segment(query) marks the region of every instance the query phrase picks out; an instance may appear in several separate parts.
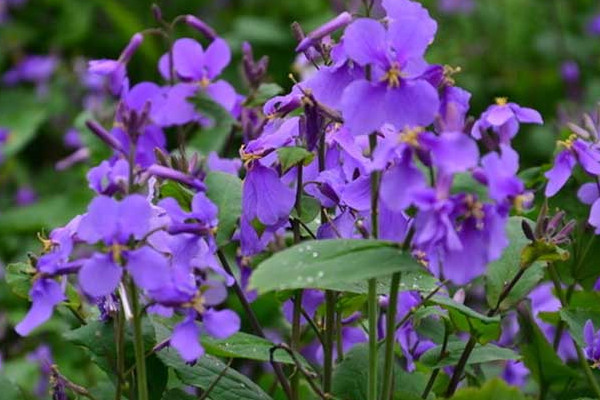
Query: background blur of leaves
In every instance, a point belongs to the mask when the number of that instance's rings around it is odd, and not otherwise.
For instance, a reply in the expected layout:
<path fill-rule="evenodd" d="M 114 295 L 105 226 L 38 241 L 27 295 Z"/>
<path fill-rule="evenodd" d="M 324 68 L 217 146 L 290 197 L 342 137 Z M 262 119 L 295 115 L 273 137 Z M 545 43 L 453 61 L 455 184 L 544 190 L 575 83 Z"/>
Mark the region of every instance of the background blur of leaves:
<path fill-rule="evenodd" d="M 6 71 L 24 54 L 55 54 L 61 58 L 60 68 L 51 81 L 48 95 L 40 100 L 31 86 L 21 85 L 17 88 L 0 87 L 0 126 L 9 125 L 20 133 L 10 146 L 10 153 L 0 168 L 0 260 L 4 263 L 25 259 L 27 250 L 37 251 L 40 247 L 35 234 L 61 224 L 84 210 L 91 193 L 87 188 L 85 173 L 89 165 L 79 165 L 65 172 L 55 172 L 54 163 L 70 153 L 62 143 L 62 136 L 70 126 L 81 126 L 79 92 L 73 68 L 77 58 L 116 58 L 133 33 L 155 25 L 148 0 L 30 0 L 22 6 L 11 10 L 9 20 L 0 26 L 0 71 Z M 437 0 L 423 0 L 439 23 L 437 39 L 429 54 L 429 61 L 461 66 L 462 72 L 456 76 L 457 84 L 473 92 L 471 115 L 478 115 L 498 96 L 507 96 L 510 100 L 540 110 L 547 123 L 544 127 L 524 128 L 517 142 L 524 167 L 543 165 L 549 162 L 564 122 L 581 109 L 591 107 L 600 97 L 600 38 L 588 36 L 585 28 L 592 16 L 600 11 L 598 0 L 475 0 L 475 10 L 469 15 L 444 15 L 437 10 Z M 293 70 L 295 44 L 289 29 L 290 23 L 296 20 L 308 31 L 334 15 L 350 0 L 164 0 L 159 3 L 167 20 L 179 14 L 194 14 L 210 24 L 229 41 L 235 57 L 224 76 L 243 94 L 244 88 L 238 69 L 241 43 L 245 40 L 251 43 L 257 56 L 267 54 L 270 58 L 270 73 L 272 80 L 287 88 L 292 85 L 287 75 Z M 0 310 L 7 310 L 0 318 L 0 352 L 6 360 L 3 368 L 10 377 L 26 387 L 32 387 L 36 367 L 19 356 L 33 349 L 40 340 L 51 343 L 58 363 L 78 382 L 90 382 L 98 377 L 75 347 L 64 342 L 57 333 L 65 327 L 51 323 L 44 326 L 41 335 L 17 343 L 15 335 L 9 328 L 25 313 L 27 302 L 14 296 L 0 281 Z M 156 66 L 158 57 L 166 50 L 166 43 L 157 37 L 147 38 L 129 66 L 132 82 L 158 78 Z M 581 102 L 567 101 L 567 88 L 560 75 L 560 65 L 567 60 L 575 60 L 581 68 Z M 36 204 L 17 208 L 14 198 L 17 189 L 24 186 L 33 187 L 38 197 Z M 101 145 L 84 132 L 86 143 L 98 149 Z M 186 27 L 180 27 L 179 35 L 198 35 Z"/>

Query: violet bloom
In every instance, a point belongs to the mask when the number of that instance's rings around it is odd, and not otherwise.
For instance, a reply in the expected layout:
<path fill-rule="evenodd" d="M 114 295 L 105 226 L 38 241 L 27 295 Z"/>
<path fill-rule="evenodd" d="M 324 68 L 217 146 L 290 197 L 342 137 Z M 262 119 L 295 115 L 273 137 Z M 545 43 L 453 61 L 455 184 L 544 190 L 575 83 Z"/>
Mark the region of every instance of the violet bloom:
<path fill-rule="evenodd" d="M 207 164 L 208 170 L 213 171 L 218 171 L 230 174 L 235 176 L 239 176 L 239 171 L 242 165 L 241 159 L 234 159 L 220 158 L 216 152 L 213 151 L 208 154 L 207 160 Z"/>
<path fill-rule="evenodd" d="M 30 55 L 21 60 L 15 67 L 5 73 L 3 77 L 3 83 L 10 85 L 14 85 L 20 82 L 27 82 L 34 83 L 38 85 L 44 85 L 51 77 L 54 73 L 58 65 L 58 60 L 56 56 L 34 55 Z"/>
<path fill-rule="evenodd" d="M 169 80 L 178 78 L 185 82 L 193 82 L 227 110 L 231 112 L 235 107 L 237 96 L 234 88 L 224 80 L 215 80 L 229 63 L 231 59 L 231 54 L 229 46 L 226 41 L 220 38 L 215 38 L 205 50 L 200 43 L 190 38 L 182 38 L 175 41 L 172 51 L 173 66 L 170 65 L 169 53 L 164 54 L 159 61 L 159 70 L 164 79 Z M 177 76 L 172 76 L 173 71 Z"/>
<path fill-rule="evenodd" d="M 283 183 L 275 170 L 264 166 L 259 161 L 252 161 L 247 168 L 247 174 L 244 180 L 243 187 L 242 208 L 244 216 L 250 221 L 256 218 L 265 225 L 274 225 L 283 220 L 287 221 L 295 201 L 295 195 L 294 191 Z"/>
<path fill-rule="evenodd" d="M 200 327 L 196 322 L 197 312 L 193 310 L 189 310 L 185 319 L 174 327 L 172 335 L 170 339 L 170 345 L 177 350 L 183 359 L 189 363 L 193 363 L 205 353 L 204 349 L 199 340 L 200 333 L 203 331 L 213 337 L 219 339 L 225 339 L 239 331 L 241 323 L 239 316 L 231 310 L 220 310 L 208 309 L 202 315 L 202 324 Z"/>
<path fill-rule="evenodd" d="M 132 238 L 140 240 L 150 231 L 153 212 L 150 204 L 142 195 L 130 195 L 119 202 L 111 198 L 104 196 L 96 197 L 90 204 L 87 212 L 82 218 L 77 229 L 77 234 L 80 239 L 90 244 L 95 244 L 101 241 L 112 249 L 111 254 L 95 253 L 89 259 L 85 260 L 78 274 L 78 281 L 83 291 L 92 297 L 100 297 L 108 295 L 115 290 L 121 279 L 122 269 L 119 264 L 122 248 Z M 155 264 L 148 263 L 149 267 L 161 264 L 161 255 L 155 251 Z"/>
<path fill-rule="evenodd" d="M 110 91 L 115 95 L 118 96 L 122 93 L 123 89 L 127 90 L 129 86 L 129 81 L 127 77 L 126 66 L 143 41 L 143 34 L 137 33 L 132 36 L 126 48 L 122 52 L 117 60 L 107 59 L 93 60 L 89 62 L 89 73 L 107 77 Z"/>
<path fill-rule="evenodd" d="M 560 70 L 562 79 L 568 84 L 574 84 L 578 82 L 580 77 L 580 70 L 578 64 L 574 60 L 570 60 L 564 62 L 561 66 Z"/>
<path fill-rule="evenodd" d="M 600 330 L 596 331 L 594 330 L 594 326 L 592 320 L 587 320 L 587 321 L 584 327 L 583 333 L 585 344 L 584 353 L 585 351 L 586 358 L 592 362 L 594 368 L 600 367 Z"/>
<path fill-rule="evenodd" d="M 505 365 L 501 375 L 502 379 L 510 385 L 519 387 L 523 387 L 526 385 L 528 376 L 529 376 L 530 372 L 523 362 L 514 360 L 508 360 Z"/>
<path fill-rule="evenodd" d="M 52 372 L 52 366 L 54 363 L 50 347 L 48 345 L 42 344 L 27 355 L 27 360 L 34 363 L 38 364 L 40 375 L 39 379 L 34 391 L 39 398 L 43 398 L 48 393 L 50 377 Z"/>
<path fill-rule="evenodd" d="M 20 206 L 25 206 L 33 204 L 37 201 L 37 195 L 35 191 L 31 187 L 27 186 L 21 186 L 18 190 L 15 196 L 15 202 Z"/>
<path fill-rule="evenodd" d="M 548 179 L 548 183 L 544 194 L 548 197 L 554 196 L 564 185 L 571 175 L 572 170 L 576 164 L 580 164 L 584 171 L 593 176 L 600 175 L 600 150 L 595 146 L 578 138 L 574 134 L 568 139 L 558 143 L 564 146 L 564 150 L 560 151 L 557 155 L 554 162 L 553 168 L 544 174 Z"/>
<path fill-rule="evenodd" d="M 369 19 L 358 19 L 347 28 L 344 35 L 344 48 L 349 58 L 361 66 L 371 66 L 371 80 L 359 79 L 347 86 L 343 93 L 341 109 L 346 125 L 354 135 L 369 134 L 378 129 L 385 123 L 390 123 L 399 129 L 409 126 L 427 126 L 433 121 L 439 107 L 438 91 L 423 76 L 428 66 L 423 57 L 428 46 L 433 40 L 437 27 L 436 23 L 414 3 L 407 0 L 393 2 L 385 2 L 384 6 L 392 17 L 387 29 L 379 22 Z"/>
<path fill-rule="evenodd" d="M 490 106 L 474 124 L 471 133 L 474 138 L 481 139 L 484 131 L 491 128 L 499 137 L 500 143 L 509 144 L 512 139 L 517 133 L 519 129 L 520 123 L 544 124 L 541 115 L 534 109 L 520 106 L 516 103 L 508 102 L 506 98 L 496 98 L 496 104 Z"/>
<path fill-rule="evenodd" d="M 22 321 L 15 327 L 15 331 L 22 336 L 26 336 L 37 327 L 45 322 L 51 317 L 54 307 L 66 298 L 61 287 L 55 280 L 42 278 L 35 281 L 29 293 L 32 301 L 32 306 Z"/>
<path fill-rule="evenodd" d="M 517 176 L 519 165 L 519 157 L 517 152 L 507 145 L 500 145 L 500 154 L 493 152 L 487 154 L 481 159 L 482 171 L 489 190 L 489 196 L 499 204 L 503 203 L 508 199 L 513 199 L 520 195 L 524 192 L 525 188 L 524 184 Z"/>

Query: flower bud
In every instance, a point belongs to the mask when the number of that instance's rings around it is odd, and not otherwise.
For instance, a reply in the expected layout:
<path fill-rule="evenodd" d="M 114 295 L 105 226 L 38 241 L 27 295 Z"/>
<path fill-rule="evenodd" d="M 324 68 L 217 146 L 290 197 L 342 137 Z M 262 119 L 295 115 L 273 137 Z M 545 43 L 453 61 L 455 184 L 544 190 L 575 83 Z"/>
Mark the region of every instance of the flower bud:
<path fill-rule="evenodd" d="M 123 51 L 119 59 L 121 62 L 125 63 L 129 62 L 129 61 L 142 43 L 143 41 L 143 36 L 141 33 L 137 33 L 132 36 L 127 46 Z"/>
<path fill-rule="evenodd" d="M 184 18 L 185 23 L 189 26 L 196 30 L 206 37 L 206 38 L 210 40 L 214 40 L 217 36 L 217 34 L 214 29 L 196 17 L 192 15 L 186 15 Z"/>
<path fill-rule="evenodd" d="M 301 52 L 306 51 L 310 47 L 314 45 L 315 43 L 339 29 L 345 26 L 351 22 L 352 18 L 351 14 L 347 12 L 343 12 L 336 17 L 322 25 L 313 31 L 309 33 L 306 37 L 302 39 L 296 49 L 297 52 Z"/>

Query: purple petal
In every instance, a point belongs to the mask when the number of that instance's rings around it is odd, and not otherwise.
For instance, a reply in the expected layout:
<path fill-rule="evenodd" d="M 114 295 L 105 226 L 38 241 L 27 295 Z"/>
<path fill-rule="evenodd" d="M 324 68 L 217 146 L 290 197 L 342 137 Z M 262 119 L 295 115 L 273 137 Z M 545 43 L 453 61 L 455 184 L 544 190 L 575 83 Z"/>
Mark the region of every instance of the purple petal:
<path fill-rule="evenodd" d="M 543 120 L 539 112 L 531 108 L 517 106 L 513 106 L 512 109 L 518 120 L 523 123 L 528 123 L 543 124 Z"/>
<path fill-rule="evenodd" d="M 381 199 L 391 211 L 399 212 L 405 210 L 413 201 L 413 196 L 416 191 L 425 186 L 425 179 L 420 171 L 411 162 L 410 157 L 405 156 L 403 161 L 396 164 L 383 174 L 381 182 L 380 191 Z"/>
<path fill-rule="evenodd" d="M 590 213 L 588 220 L 588 221 L 592 226 L 596 228 L 596 234 L 600 234 L 600 198 L 593 203 L 593 204 L 591 208 Z"/>
<path fill-rule="evenodd" d="M 126 253 L 127 264 L 126 267 L 138 287 L 148 290 L 154 290 L 159 288 L 171 279 L 167 259 L 161 254 L 147 246 L 145 246 L 136 250 L 130 251 Z"/>
<path fill-rule="evenodd" d="M 593 346 L 595 333 L 594 330 L 593 322 L 591 320 L 587 320 L 584 326 L 583 333 L 584 339 L 587 346 Z"/>
<path fill-rule="evenodd" d="M 474 140 L 467 135 L 461 132 L 445 132 L 440 135 L 432 150 L 433 161 L 435 165 L 439 166 L 448 173 L 463 172 L 477 165 L 479 158 L 479 151 L 477 145 Z"/>
<path fill-rule="evenodd" d="M 265 225 L 275 225 L 279 220 L 288 218 L 295 201 L 295 195 L 293 190 L 281 182 L 277 173 L 273 170 L 258 163 L 254 163 L 251 167 L 244 181 L 243 190 L 242 208 L 250 221 L 256 217 Z"/>
<path fill-rule="evenodd" d="M 208 73 L 208 78 L 212 80 L 219 75 L 222 71 L 229 63 L 231 59 L 231 52 L 229 46 L 226 41 L 220 38 L 216 38 L 207 48 L 204 54 L 204 60 Z"/>
<path fill-rule="evenodd" d="M 150 220 L 152 216 L 152 208 L 149 202 L 144 196 L 137 194 L 133 194 L 122 200 L 119 206 L 119 221 L 122 235 L 127 239 L 131 235 L 136 239 L 140 239 L 150 230 Z"/>
<path fill-rule="evenodd" d="M 596 201 L 600 196 L 600 192 L 597 183 L 593 183 L 589 182 L 591 183 L 586 183 L 582 185 L 579 189 L 577 193 L 578 198 L 582 203 L 590 205 Z"/>
<path fill-rule="evenodd" d="M 188 362 L 193 362 L 203 356 L 205 352 L 203 347 L 201 345 L 198 338 L 200 331 L 193 318 L 188 317 L 182 322 L 178 324 L 174 327 L 172 335 L 170 339 L 170 345 L 177 350 L 184 361 Z"/>
<path fill-rule="evenodd" d="M 16 332 L 22 336 L 26 336 L 34 329 L 48 320 L 52 314 L 54 306 L 66 299 L 59 284 L 55 281 L 50 279 L 38 279 L 33 285 L 29 293 L 32 300 L 32 304 L 31 308 L 25 317 L 15 328 Z"/>
<path fill-rule="evenodd" d="M 361 211 L 370 209 L 371 195 L 370 176 L 365 175 L 351 182 L 345 187 L 341 197 L 341 201 L 353 209 Z"/>
<path fill-rule="evenodd" d="M 410 4 L 421 9 L 422 13 L 415 10 L 404 10 L 394 16 L 392 21 L 389 25 L 388 32 L 388 36 L 393 45 L 398 57 L 402 60 L 409 58 L 420 58 L 424 55 L 427 48 L 433 41 L 437 28 L 437 24 L 434 20 L 430 18 L 428 13 L 420 4 L 402 0 L 397 3 Z"/>
<path fill-rule="evenodd" d="M 122 274 L 122 268 L 115 264 L 112 260 L 110 255 L 95 253 L 92 257 L 85 262 L 79 271 L 78 276 L 78 281 L 81 288 L 88 295 L 95 298 L 109 295 L 116 289 L 120 281 Z"/>
<path fill-rule="evenodd" d="M 545 196 L 550 197 L 554 196 L 564 185 L 571 175 L 572 170 L 576 162 L 575 158 L 570 150 L 566 149 L 557 154 L 553 167 L 545 173 L 545 177 L 549 179 L 545 191 Z"/>
<path fill-rule="evenodd" d="M 234 88 L 227 82 L 223 80 L 219 80 L 213 83 L 212 83 L 206 87 L 206 91 L 210 96 L 214 100 L 227 110 L 231 112 L 234 108 L 236 104 L 237 98 L 237 94 Z"/>
<path fill-rule="evenodd" d="M 241 324 L 239 316 L 234 311 L 226 309 L 218 311 L 209 308 L 203 315 L 203 325 L 208 334 L 218 339 L 225 339 L 238 332 Z"/>
<path fill-rule="evenodd" d="M 393 124 L 398 129 L 402 129 L 407 126 L 411 127 L 416 126 L 426 126 L 432 123 L 439 109 L 439 98 L 437 90 L 425 80 L 416 80 L 412 81 L 404 81 L 403 85 L 395 89 L 388 89 L 385 98 L 385 102 L 381 105 L 372 102 L 370 106 L 363 105 L 363 107 L 372 112 L 372 109 L 383 106 L 386 114 L 385 122 Z"/>
<path fill-rule="evenodd" d="M 173 60 L 176 71 L 182 78 L 198 80 L 203 79 L 203 68 L 205 65 L 205 55 L 202 46 L 195 40 L 188 38 L 183 38 L 176 41 L 173 46 Z"/>
<path fill-rule="evenodd" d="M 119 205 L 116 200 L 106 196 L 98 196 L 92 200 L 88 208 L 87 214 L 83 216 L 81 221 L 77 230 L 77 234 L 80 239 L 88 243 L 93 244 L 100 240 L 111 241 L 111 237 L 114 236 L 118 228 L 118 211 Z"/>
<path fill-rule="evenodd" d="M 507 105 L 493 105 L 485 112 L 485 117 L 489 123 L 495 126 L 500 126 L 507 122 L 507 121 L 515 116 L 511 108 Z"/>
<path fill-rule="evenodd" d="M 346 28 L 344 35 L 344 48 L 349 58 L 361 65 L 365 65 L 377 62 L 385 62 L 386 58 L 386 32 L 383 26 L 377 21 L 370 19 L 362 18 L 356 20 Z"/>
<path fill-rule="evenodd" d="M 341 108 L 346 126 L 353 135 L 360 135 L 369 134 L 378 129 L 385 123 L 386 110 L 382 106 L 386 100 L 386 88 L 382 85 L 374 85 L 365 80 L 357 80 L 349 85 L 344 91 L 341 102 Z"/>

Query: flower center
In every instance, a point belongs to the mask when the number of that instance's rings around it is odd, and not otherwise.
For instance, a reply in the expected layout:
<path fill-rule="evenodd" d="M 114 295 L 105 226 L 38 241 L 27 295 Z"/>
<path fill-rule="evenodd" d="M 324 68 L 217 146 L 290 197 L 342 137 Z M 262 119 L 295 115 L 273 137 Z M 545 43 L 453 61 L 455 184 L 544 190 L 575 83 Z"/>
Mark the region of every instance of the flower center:
<path fill-rule="evenodd" d="M 203 77 L 202 79 L 198 81 L 199 85 L 204 89 L 206 89 L 209 85 L 212 82 L 207 77 Z"/>
<path fill-rule="evenodd" d="M 515 197 L 514 201 L 514 205 L 517 212 L 518 213 L 522 213 L 525 209 L 529 208 L 533 201 L 534 197 L 533 193 L 529 192 L 523 194 L 521 194 Z"/>
<path fill-rule="evenodd" d="M 443 79 L 445 84 L 449 86 L 454 86 L 455 82 L 454 75 L 459 73 L 463 70 L 462 69 L 461 67 L 453 67 L 449 65 L 444 65 L 443 70 Z"/>
<path fill-rule="evenodd" d="M 483 227 L 483 220 L 485 216 L 485 212 L 484 210 L 483 203 L 479 201 L 473 196 L 470 194 L 466 196 L 465 201 L 467 208 L 467 212 L 465 218 L 472 217 L 477 220 L 477 227 L 482 230 Z"/>
<path fill-rule="evenodd" d="M 399 67 L 395 62 L 392 65 L 384 75 L 381 80 L 382 81 L 387 82 L 389 88 L 398 88 L 400 85 L 400 80 L 403 76 L 401 71 Z"/>
<path fill-rule="evenodd" d="M 506 97 L 496 97 L 495 99 L 496 105 L 501 106 L 503 106 L 507 104 L 508 100 L 508 98 Z"/>
<path fill-rule="evenodd" d="M 411 128 L 406 127 L 401 133 L 398 140 L 402 143 L 405 143 L 415 148 L 421 147 L 418 140 L 420 135 L 425 129 L 417 125 L 417 127 Z"/>

